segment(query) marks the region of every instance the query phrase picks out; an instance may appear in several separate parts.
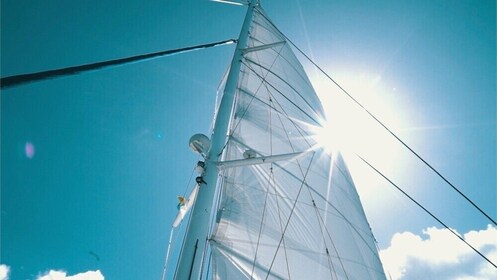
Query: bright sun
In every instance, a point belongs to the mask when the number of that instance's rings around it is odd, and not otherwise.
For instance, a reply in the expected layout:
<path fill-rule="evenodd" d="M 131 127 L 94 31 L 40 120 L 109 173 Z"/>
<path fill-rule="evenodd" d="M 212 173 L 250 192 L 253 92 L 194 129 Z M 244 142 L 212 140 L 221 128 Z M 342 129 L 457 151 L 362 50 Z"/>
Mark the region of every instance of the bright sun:
<path fill-rule="evenodd" d="M 362 109 L 327 79 L 322 78 L 313 82 L 323 105 L 327 119 L 315 132 L 319 145 L 330 151 L 338 150 L 357 153 L 364 152 L 364 149 L 371 150 L 382 150 L 382 155 L 388 158 L 386 154 L 394 152 L 390 146 L 385 146 L 389 141 L 390 136 Z M 395 130 L 402 127 L 402 121 L 393 99 L 396 89 L 384 87 L 380 76 L 374 75 L 360 74 L 362 75 L 344 75 L 338 79 L 341 86 L 345 89 L 366 108 L 391 129 Z"/>
<path fill-rule="evenodd" d="M 358 106 L 329 80 L 325 78 L 313 79 L 313 84 L 322 102 L 327 119 L 320 128 L 315 128 L 315 138 L 319 145 L 329 152 L 341 151 L 346 157 L 357 159 L 356 154 L 368 159 L 374 166 L 381 170 L 390 170 L 395 167 L 399 160 L 398 156 L 401 148 L 384 128 L 380 127 L 365 111 Z M 388 127 L 395 131 L 403 126 L 399 108 L 395 101 L 396 89 L 385 85 L 380 76 L 367 74 L 340 75 L 337 79 L 341 86 Z M 350 159 L 349 166 L 353 174 L 357 175 L 354 179 L 360 185 L 370 185 L 372 173 L 356 160 L 354 164 Z M 368 192 L 373 190 L 369 188 Z"/>

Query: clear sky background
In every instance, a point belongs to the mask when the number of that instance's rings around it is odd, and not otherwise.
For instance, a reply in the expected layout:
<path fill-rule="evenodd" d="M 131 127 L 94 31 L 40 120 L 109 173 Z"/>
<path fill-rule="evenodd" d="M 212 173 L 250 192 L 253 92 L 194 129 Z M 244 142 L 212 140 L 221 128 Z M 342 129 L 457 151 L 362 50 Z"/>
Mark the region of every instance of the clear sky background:
<path fill-rule="evenodd" d="M 235 49 L 231 45 L 90 73 L 16 87 L 1 92 L 1 263 L 10 267 L 10 279 L 36 279 L 50 270 L 65 271 L 69 275 L 98 270 L 107 279 L 160 279 L 170 228 L 176 212 L 177 196 L 193 186 L 189 180 L 198 157 L 188 149 L 188 137 L 199 132 L 209 135 L 217 88 Z M 317 61 L 326 71 L 389 125 L 412 147 L 490 215 L 497 220 L 496 81 L 496 1 L 274 1 L 262 2 L 267 13 L 285 34 Z M 238 36 L 245 11 L 244 7 L 201 1 L 23 1 L 1 0 L 1 77 L 88 63 L 234 38 Z M 372 228 L 392 277 L 454 279 L 463 275 L 489 279 L 497 276 L 495 270 L 485 271 L 479 258 L 452 243 L 437 223 L 408 201 L 349 152 L 347 158 Z M 348 127 L 344 134 L 355 138 L 348 147 L 366 158 L 458 232 L 481 245 L 481 249 L 497 263 L 497 230 L 486 226 L 490 223 L 376 126 L 351 110 L 337 109 L 335 119 Z M 315 69 L 309 68 L 308 74 L 328 101 L 341 109 L 349 106 Z M 182 240 L 176 239 L 176 250 Z"/>

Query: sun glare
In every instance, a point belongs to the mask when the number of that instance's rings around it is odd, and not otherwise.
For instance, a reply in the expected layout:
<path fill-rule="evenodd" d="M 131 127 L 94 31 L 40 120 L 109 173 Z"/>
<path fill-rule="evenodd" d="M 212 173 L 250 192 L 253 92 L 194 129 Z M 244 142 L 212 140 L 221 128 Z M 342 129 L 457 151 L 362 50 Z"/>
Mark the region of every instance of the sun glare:
<path fill-rule="evenodd" d="M 390 136 L 362 109 L 327 79 L 319 79 L 313 82 L 324 107 L 326 118 L 321 127 L 315 129 L 317 143 L 328 151 L 339 150 L 345 152 L 358 153 L 380 151 L 383 159 L 391 158 L 387 155 L 396 151 L 391 146 Z M 402 127 L 402 119 L 399 115 L 393 99 L 396 89 L 384 86 L 380 75 L 374 75 L 362 74 L 360 75 L 345 75 L 337 79 L 341 85 L 345 89 L 369 111 L 373 114 L 391 129 L 395 130 Z"/>
<path fill-rule="evenodd" d="M 354 163 L 349 159 L 349 166 L 358 186 L 366 186 L 366 194 L 376 195 L 369 193 L 376 189 L 370 186 L 373 180 L 372 176 L 377 176 L 357 160 L 356 154 L 368 159 L 374 166 L 381 170 L 389 170 L 398 166 L 400 147 L 391 136 L 381 127 L 362 109 L 358 106 L 329 80 L 325 78 L 313 80 L 313 84 L 323 105 L 327 120 L 322 122 L 322 126 L 314 129 L 316 144 L 331 153 L 338 151 L 351 159 L 356 159 Z M 337 80 L 343 88 L 386 125 L 394 131 L 402 127 L 402 118 L 399 114 L 399 110 L 394 98 L 396 93 L 396 88 L 386 86 L 381 76 L 368 74 L 352 75 L 340 75 Z"/>

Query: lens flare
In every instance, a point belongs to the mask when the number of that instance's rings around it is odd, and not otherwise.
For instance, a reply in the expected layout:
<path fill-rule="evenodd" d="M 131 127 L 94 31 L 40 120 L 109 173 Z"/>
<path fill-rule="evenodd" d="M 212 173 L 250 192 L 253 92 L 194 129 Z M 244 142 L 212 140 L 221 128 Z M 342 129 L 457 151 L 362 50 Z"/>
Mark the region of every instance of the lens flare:
<path fill-rule="evenodd" d="M 30 142 L 27 142 L 25 145 L 25 154 L 28 159 L 32 159 L 34 157 L 35 153 L 35 149 L 34 145 Z"/>

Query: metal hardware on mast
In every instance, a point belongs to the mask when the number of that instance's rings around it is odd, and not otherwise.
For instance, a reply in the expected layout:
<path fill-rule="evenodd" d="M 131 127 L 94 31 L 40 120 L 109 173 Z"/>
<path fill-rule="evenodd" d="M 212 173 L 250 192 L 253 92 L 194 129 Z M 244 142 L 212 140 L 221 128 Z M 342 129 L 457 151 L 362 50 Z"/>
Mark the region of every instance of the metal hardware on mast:
<path fill-rule="evenodd" d="M 191 219 L 181 252 L 175 275 L 175 279 L 192 279 L 196 280 L 201 277 L 203 262 L 203 258 L 198 256 L 205 256 L 207 248 L 206 243 L 208 238 L 211 221 L 213 217 L 213 202 L 216 196 L 216 192 L 219 170 L 215 163 L 219 161 L 224 147 L 227 140 L 230 121 L 233 111 L 235 93 L 237 89 L 243 51 L 247 46 L 249 31 L 249 27 L 252 20 L 254 9 L 258 4 L 258 0 L 251 0 L 247 11 L 239 37 L 237 46 L 233 57 L 224 92 L 215 122 L 213 133 L 211 137 L 211 147 L 206 158 L 205 172 L 203 178 L 206 183 L 201 184 L 195 205 L 191 214 Z"/>

